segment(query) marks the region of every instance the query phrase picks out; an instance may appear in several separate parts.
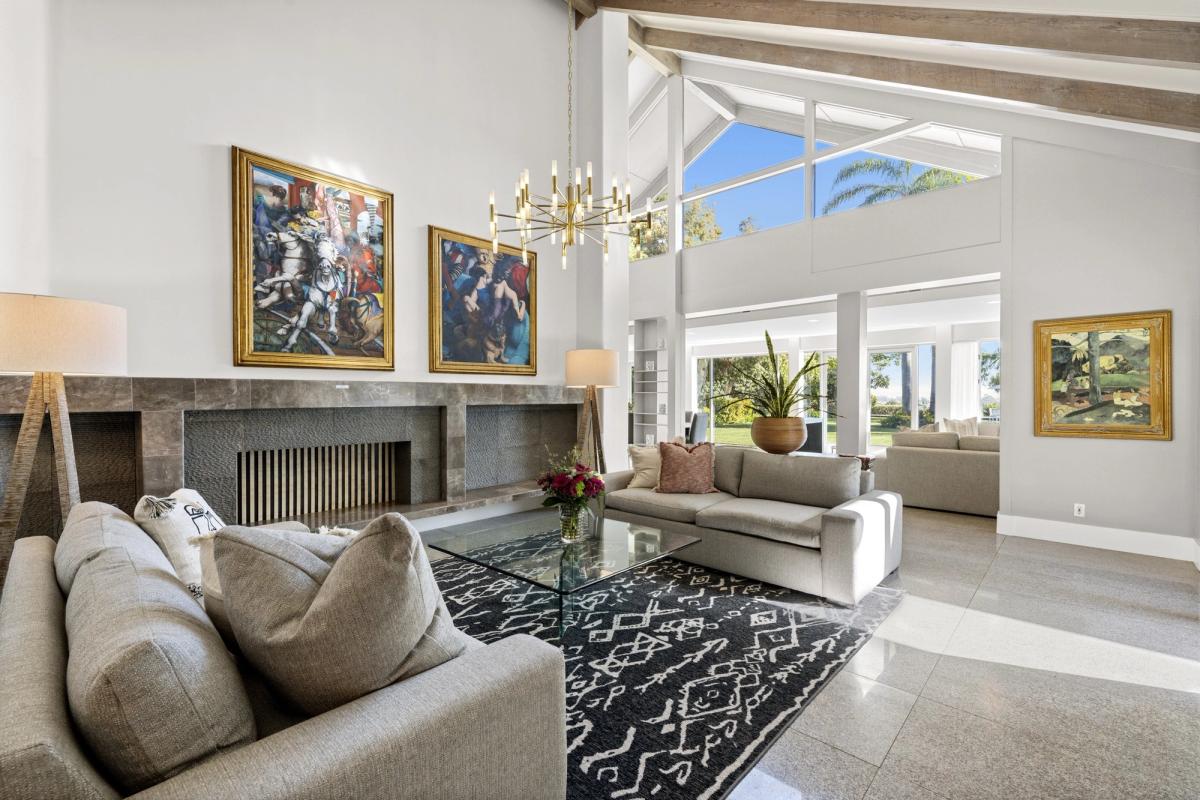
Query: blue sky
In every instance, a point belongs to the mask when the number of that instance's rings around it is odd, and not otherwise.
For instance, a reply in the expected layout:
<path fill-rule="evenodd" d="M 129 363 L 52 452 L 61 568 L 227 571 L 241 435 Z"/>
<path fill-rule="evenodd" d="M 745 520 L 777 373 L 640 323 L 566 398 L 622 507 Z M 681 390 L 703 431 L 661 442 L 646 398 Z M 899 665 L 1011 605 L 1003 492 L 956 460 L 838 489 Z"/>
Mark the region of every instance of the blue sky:
<path fill-rule="evenodd" d="M 801 156 L 804 152 L 804 138 L 736 122 L 706 151 L 686 169 L 684 178 L 685 192 Z M 804 216 L 804 181 L 802 170 L 795 170 L 778 176 L 714 195 L 705 200 L 714 208 L 723 238 L 738 235 L 739 222 L 752 216 L 759 230 L 802 220 Z M 816 170 L 815 210 L 818 215 L 833 192 L 833 181 L 842 167 L 872 152 L 859 150 L 819 164 Z M 828 143 L 818 142 L 818 149 L 829 147 Z M 855 207 L 847 204 L 838 210 Z M 923 170 L 914 168 L 914 175 Z"/>

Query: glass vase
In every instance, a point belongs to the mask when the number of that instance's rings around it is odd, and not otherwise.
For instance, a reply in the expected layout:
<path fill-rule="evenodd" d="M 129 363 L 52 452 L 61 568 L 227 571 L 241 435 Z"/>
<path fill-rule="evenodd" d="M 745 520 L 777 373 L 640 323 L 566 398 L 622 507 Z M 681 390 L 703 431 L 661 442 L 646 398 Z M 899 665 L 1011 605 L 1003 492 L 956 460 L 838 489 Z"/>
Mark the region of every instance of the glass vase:
<path fill-rule="evenodd" d="M 584 508 L 581 506 L 559 505 L 561 538 L 563 542 L 574 542 L 579 540 L 583 531 L 583 516 Z"/>

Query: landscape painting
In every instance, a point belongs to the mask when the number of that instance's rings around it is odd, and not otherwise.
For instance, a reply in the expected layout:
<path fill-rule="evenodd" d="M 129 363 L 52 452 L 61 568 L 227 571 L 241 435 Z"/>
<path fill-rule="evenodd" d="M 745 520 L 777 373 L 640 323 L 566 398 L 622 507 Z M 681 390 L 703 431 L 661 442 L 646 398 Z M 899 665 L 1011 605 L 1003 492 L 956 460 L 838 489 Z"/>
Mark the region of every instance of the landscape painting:
<path fill-rule="evenodd" d="M 493 253 L 492 242 L 431 226 L 429 230 L 430 339 L 429 368 L 432 372 L 483 373 L 535 376 L 537 372 L 537 254 L 530 252 L 524 260 L 520 249 L 502 245 Z"/>
<path fill-rule="evenodd" d="M 393 369 L 392 194 L 363 184 L 299 165 L 233 148 L 234 190 L 235 328 L 235 365 L 373 369 Z"/>
<path fill-rule="evenodd" d="M 1072 436 L 1143 439 L 1171 439 L 1171 313 L 1167 311 L 1039 321 L 1034 324 L 1036 359 L 1035 435 Z"/>

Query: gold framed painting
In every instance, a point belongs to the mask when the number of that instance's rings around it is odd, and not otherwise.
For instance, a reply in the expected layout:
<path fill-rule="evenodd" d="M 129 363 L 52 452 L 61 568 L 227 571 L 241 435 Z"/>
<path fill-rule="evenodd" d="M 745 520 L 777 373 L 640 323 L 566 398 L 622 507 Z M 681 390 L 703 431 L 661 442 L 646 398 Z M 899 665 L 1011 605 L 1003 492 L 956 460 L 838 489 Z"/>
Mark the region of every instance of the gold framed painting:
<path fill-rule="evenodd" d="M 1156 440 L 1172 439 L 1171 311 L 1162 311 L 1047 320 L 1034 322 L 1035 371 L 1035 435 Z"/>
<path fill-rule="evenodd" d="M 520 249 L 502 244 L 493 254 L 492 241 L 431 226 L 429 230 L 429 368 L 431 372 L 537 375 L 537 255 L 531 251 L 524 261 Z"/>
<path fill-rule="evenodd" d="M 311 168 L 233 147 L 234 365 L 259 366 L 392 370 L 394 365 L 393 246 L 393 194 L 368 185 Z"/>

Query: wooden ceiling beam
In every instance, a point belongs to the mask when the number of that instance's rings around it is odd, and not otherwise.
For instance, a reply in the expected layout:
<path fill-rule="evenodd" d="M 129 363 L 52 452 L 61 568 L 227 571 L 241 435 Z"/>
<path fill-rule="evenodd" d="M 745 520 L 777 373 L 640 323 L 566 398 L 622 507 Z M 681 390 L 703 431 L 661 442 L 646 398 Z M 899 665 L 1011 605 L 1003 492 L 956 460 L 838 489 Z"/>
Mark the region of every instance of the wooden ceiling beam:
<path fill-rule="evenodd" d="M 914 7 L 815 0 L 596 0 L 599 7 L 636 12 L 659 13 L 926 39 L 1128 58 L 1200 63 L 1200 22 L 1068 15 L 1060 14 Z"/>
<path fill-rule="evenodd" d="M 678 55 L 668 50 L 664 50 L 648 47 L 645 43 L 643 26 L 631 17 L 629 21 L 629 41 L 630 49 L 644 59 L 661 74 L 665 76 L 679 74 L 682 68 L 681 61 Z"/>
<path fill-rule="evenodd" d="M 1116 118 L 1191 130 L 1200 130 L 1200 95 L 1189 93 L 963 66 L 934 62 L 862 54 L 652 28 L 642 30 L 646 48 L 657 48 L 795 68 L 831 74 L 1030 103 L 1074 113 Z"/>

